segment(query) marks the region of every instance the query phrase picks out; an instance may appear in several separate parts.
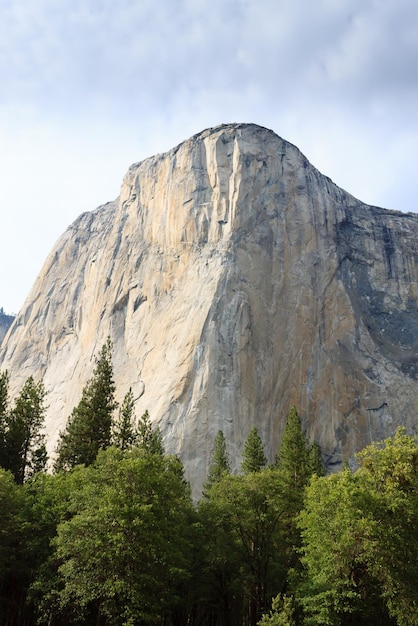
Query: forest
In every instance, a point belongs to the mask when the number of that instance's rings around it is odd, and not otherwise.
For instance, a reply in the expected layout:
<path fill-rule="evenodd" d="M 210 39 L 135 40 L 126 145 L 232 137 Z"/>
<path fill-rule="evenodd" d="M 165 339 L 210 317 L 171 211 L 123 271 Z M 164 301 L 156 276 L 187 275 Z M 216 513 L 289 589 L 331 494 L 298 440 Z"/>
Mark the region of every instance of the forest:
<path fill-rule="evenodd" d="M 240 472 L 232 474 L 227 442 L 222 431 L 217 434 L 201 499 L 193 502 L 180 459 L 165 452 L 159 430 L 152 427 L 148 412 L 137 418 L 131 390 L 118 407 L 112 365 L 112 346 L 109 339 L 96 358 L 94 371 L 59 437 L 52 468 L 48 461 L 43 430 L 47 399 L 43 383 L 28 379 L 13 402 L 9 397 L 9 373 L 0 373 L 0 626 L 199 626 L 279 626 L 418 625 L 418 447 L 417 437 L 400 429 L 389 439 L 371 444 L 357 455 L 354 469 L 346 465 L 341 472 L 325 476 L 318 445 L 307 440 L 296 407 L 290 410 L 274 463 L 268 465 L 261 437 L 255 427 L 249 432 L 243 450 Z"/>

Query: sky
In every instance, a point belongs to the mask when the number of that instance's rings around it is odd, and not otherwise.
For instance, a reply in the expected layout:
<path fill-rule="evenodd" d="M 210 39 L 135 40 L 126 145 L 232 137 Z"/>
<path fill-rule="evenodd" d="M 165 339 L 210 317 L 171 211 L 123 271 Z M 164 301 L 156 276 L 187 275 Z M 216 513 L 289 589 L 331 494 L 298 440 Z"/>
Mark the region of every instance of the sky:
<path fill-rule="evenodd" d="M 252 122 L 269 128 L 298 147 L 317 169 L 364 202 L 396 210 L 418 212 L 418 2 L 412 0 L 0 0 L 0 306 L 8 313 L 18 313 L 55 241 L 78 216 L 118 196 L 123 177 L 130 164 L 169 149 L 205 128 L 228 122 Z"/>

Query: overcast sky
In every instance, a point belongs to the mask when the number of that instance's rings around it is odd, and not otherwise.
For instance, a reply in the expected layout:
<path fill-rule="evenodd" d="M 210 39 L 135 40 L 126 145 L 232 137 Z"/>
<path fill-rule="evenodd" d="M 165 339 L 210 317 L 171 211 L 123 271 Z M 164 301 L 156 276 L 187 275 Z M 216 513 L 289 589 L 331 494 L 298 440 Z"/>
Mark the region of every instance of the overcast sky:
<path fill-rule="evenodd" d="M 418 211 L 418 2 L 410 0 L 0 0 L 0 305 L 8 312 L 18 312 L 56 239 L 78 215 L 116 197 L 129 164 L 167 149 L 205 128 L 225 122 L 253 122 L 267 127 L 298 146 L 308 159 L 334 182 L 367 203 L 405 211 Z"/>

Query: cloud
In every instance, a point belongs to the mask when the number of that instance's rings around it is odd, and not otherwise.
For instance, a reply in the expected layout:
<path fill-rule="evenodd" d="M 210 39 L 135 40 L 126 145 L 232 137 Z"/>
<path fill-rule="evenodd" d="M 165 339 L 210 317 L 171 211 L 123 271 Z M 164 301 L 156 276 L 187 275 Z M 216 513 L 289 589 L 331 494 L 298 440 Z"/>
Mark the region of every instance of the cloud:
<path fill-rule="evenodd" d="M 19 248 L 19 262 L 38 269 L 55 239 L 78 214 L 114 197 L 129 163 L 167 149 L 208 126 L 230 121 L 248 121 L 264 125 L 296 144 L 319 169 L 355 195 L 369 202 L 397 208 L 416 209 L 418 189 L 414 168 L 418 146 L 418 48 L 418 5 L 412 0 L 251 0 L 90 0 L 3 0 L 0 10 L 0 145 L 0 201 L 8 207 L 7 232 L 0 241 L 0 264 Z M 24 286 L 10 302 L 22 301 L 28 287 L 24 268 L 11 280 Z M 14 242 L 11 253 L 7 239 Z"/>
<path fill-rule="evenodd" d="M 9 4 L 1 22 L 3 49 L 1 68 L 7 88 L 2 93 L 7 102 L 26 96 L 46 110 L 57 107 L 70 108 L 77 112 L 105 105 L 111 112 L 123 108 L 127 99 L 140 108 L 168 105 L 185 86 L 193 90 L 223 91 L 257 89 L 270 96 L 279 96 L 284 104 L 290 105 L 302 93 L 314 96 L 316 91 L 340 102 L 343 93 L 350 102 L 369 106 L 378 99 L 390 98 L 393 89 L 416 96 L 418 39 L 416 35 L 417 9 L 411 1 L 391 2 L 321 0 L 312 4 L 305 0 L 262 0 L 247 2 L 218 0 L 199 2 L 164 0 L 158 2 L 121 0 L 117 3 L 84 1 L 19 0 Z"/>

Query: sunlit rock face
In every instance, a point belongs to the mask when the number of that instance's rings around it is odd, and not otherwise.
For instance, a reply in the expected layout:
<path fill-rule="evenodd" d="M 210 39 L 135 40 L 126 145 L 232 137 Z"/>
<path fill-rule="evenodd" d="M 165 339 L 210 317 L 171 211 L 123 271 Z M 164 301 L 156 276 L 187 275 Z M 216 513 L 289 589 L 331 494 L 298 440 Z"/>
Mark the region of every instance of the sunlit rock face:
<path fill-rule="evenodd" d="M 30 375 L 43 379 L 48 393 L 47 428 L 51 451 L 93 368 L 95 356 L 110 334 L 114 347 L 114 368 L 119 400 L 132 386 L 138 415 L 148 409 L 153 422 L 160 427 L 167 451 L 181 455 L 196 495 L 205 477 L 214 437 L 222 428 L 236 469 L 249 428 L 256 424 L 270 459 L 275 455 L 290 406 L 296 404 L 309 436 L 320 443 L 328 468 L 337 467 L 370 441 L 391 435 L 399 424 L 414 428 L 418 401 L 418 217 L 364 205 L 317 171 L 296 147 L 257 125 L 231 124 L 206 130 L 165 153 L 129 167 L 118 199 L 80 217 L 67 229 L 52 251 L 3 345 L 0 362 L 11 374 L 13 391 Z"/>

